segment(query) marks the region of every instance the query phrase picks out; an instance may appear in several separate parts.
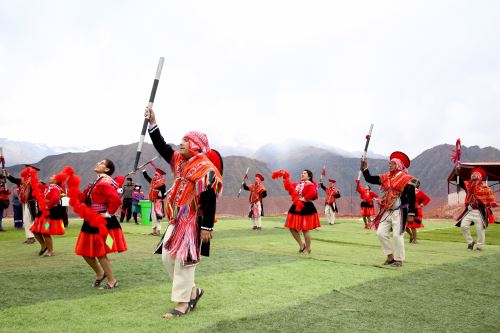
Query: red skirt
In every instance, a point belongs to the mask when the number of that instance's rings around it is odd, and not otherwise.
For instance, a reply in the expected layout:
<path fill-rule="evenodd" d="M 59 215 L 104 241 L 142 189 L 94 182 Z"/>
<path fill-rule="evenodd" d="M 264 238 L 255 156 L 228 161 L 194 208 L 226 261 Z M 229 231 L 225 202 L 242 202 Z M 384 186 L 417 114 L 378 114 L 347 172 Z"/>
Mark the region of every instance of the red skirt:
<path fill-rule="evenodd" d="M 45 235 L 65 235 L 65 230 L 64 225 L 62 219 L 53 220 L 49 218 L 37 217 L 34 222 L 30 229 L 33 233 L 37 233 Z"/>
<path fill-rule="evenodd" d="M 295 205 L 292 205 L 288 213 L 286 221 L 284 226 L 290 229 L 301 230 L 311 230 L 320 227 L 320 221 L 317 212 L 313 203 L 311 202 L 304 202 L 304 206 L 300 212 L 295 211 Z"/>
<path fill-rule="evenodd" d="M 310 215 L 297 215 L 288 213 L 285 225 L 284 226 L 290 229 L 301 230 L 311 230 L 320 227 L 320 223 L 319 218 L 317 213 Z"/>
<path fill-rule="evenodd" d="M 48 218 L 45 222 L 41 224 L 41 228 L 39 232 L 42 234 L 47 235 L 63 235 L 65 234 L 65 230 L 64 226 L 63 221 L 62 219 L 54 220 Z"/>
<path fill-rule="evenodd" d="M 35 219 L 33 225 L 29 228 L 33 233 L 37 233 L 45 235 L 65 235 L 65 230 L 63 222 L 64 211 L 64 207 L 60 206 L 56 206 L 52 208 L 43 212 L 43 215 L 40 211 L 39 215 Z"/>
<path fill-rule="evenodd" d="M 108 233 L 107 237 L 104 237 L 99 234 L 98 228 L 92 227 L 85 220 L 82 226 L 82 229 L 78 237 L 75 247 L 75 253 L 80 256 L 97 257 L 101 257 L 109 253 L 118 252 L 123 252 L 127 250 L 127 246 L 123 232 L 115 216 L 110 217 L 112 218 L 107 218 L 107 222 Z"/>
<path fill-rule="evenodd" d="M 415 217 L 413 222 L 407 222 L 406 224 L 406 228 L 413 228 L 415 229 L 424 228 L 424 226 L 422 222 L 422 217 L 416 216 Z"/>
<path fill-rule="evenodd" d="M 42 226 L 43 222 L 43 218 L 40 216 L 34 219 L 33 223 L 30 228 L 30 231 L 34 233 L 41 233 Z"/>
<path fill-rule="evenodd" d="M 407 228 L 413 228 L 417 229 L 420 228 L 424 228 L 424 226 L 422 222 L 423 216 L 423 212 L 421 207 L 417 207 L 417 213 L 414 218 L 414 221 L 412 222 L 407 222 L 406 225 Z"/>
<path fill-rule="evenodd" d="M 362 216 L 366 216 L 370 217 L 376 215 L 375 209 L 372 205 L 372 207 L 361 207 L 360 212 Z"/>
<path fill-rule="evenodd" d="M 407 223 L 406 226 L 408 228 L 413 228 L 415 229 L 424 228 L 424 225 L 422 223 L 418 223 L 415 222 L 411 223 Z"/>

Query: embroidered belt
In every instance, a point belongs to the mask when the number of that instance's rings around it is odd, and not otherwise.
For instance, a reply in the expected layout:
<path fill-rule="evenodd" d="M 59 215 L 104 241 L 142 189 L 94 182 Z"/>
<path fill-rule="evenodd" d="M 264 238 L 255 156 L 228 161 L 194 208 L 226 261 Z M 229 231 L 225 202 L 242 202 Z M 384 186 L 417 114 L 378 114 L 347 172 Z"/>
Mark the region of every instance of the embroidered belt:
<path fill-rule="evenodd" d="M 108 211 L 107 210 L 107 206 L 104 204 L 91 204 L 90 208 L 95 211 L 96 211 L 100 213 Z"/>

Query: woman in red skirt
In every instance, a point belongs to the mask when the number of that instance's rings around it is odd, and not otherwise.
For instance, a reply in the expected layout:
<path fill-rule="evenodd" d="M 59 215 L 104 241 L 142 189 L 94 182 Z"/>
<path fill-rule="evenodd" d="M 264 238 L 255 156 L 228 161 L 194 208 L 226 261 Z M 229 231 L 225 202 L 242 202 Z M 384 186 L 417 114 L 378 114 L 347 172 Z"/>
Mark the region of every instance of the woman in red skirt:
<path fill-rule="evenodd" d="M 85 207 L 78 209 L 84 211 L 90 208 L 91 212 L 78 213 L 85 216 L 81 230 L 76 243 L 75 253 L 83 257 L 89 266 L 93 269 L 96 274 L 96 279 L 93 284 L 94 287 L 99 287 L 104 279 L 107 278 L 107 284 L 101 289 L 112 289 L 118 287 L 118 283 L 113 274 L 110 261 L 107 256 L 108 253 L 117 252 L 122 252 L 127 250 L 125 239 L 120 224 L 114 214 L 121 205 L 121 200 L 118 193 L 119 186 L 111 177 L 115 169 L 114 163 L 106 158 L 96 164 L 94 170 L 98 175 L 96 180 L 87 187 L 80 195 L 78 199 L 81 202 L 85 202 Z M 73 205 L 70 198 L 70 205 Z"/>
<path fill-rule="evenodd" d="M 356 179 L 357 187 L 357 191 L 359 194 L 361 199 L 360 210 L 363 220 L 365 229 L 370 229 L 371 220 L 371 216 L 375 216 L 376 214 L 373 202 L 374 199 L 378 198 L 378 195 L 374 192 L 372 192 L 370 187 L 368 184 L 363 190 L 359 179 Z"/>
<path fill-rule="evenodd" d="M 64 208 L 61 204 L 61 196 L 65 194 L 61 186 L 61 182 L 56 182 L 56 176 L 52 176 L 49 180 L 49 185 L 47 186 L 39 183 L 38 190 L 44 195 L 39 198 L 38 203 L 40 209 L 39 214 L 35 219 L 33 224 L 30 229 L 41 246 L 39 253 L 40 256 L 49 257 L 54 255 L 52 235 L 65 235 L 65 230 L 63 222 Z"/>
<path fill-rule="evenodd" d="M 417 229 L 425 227 L 422 222 L 423 218 L 423 207 L 427 205 L 430 201 L 430 199 L 425 192 L 419 189 L 420 181 L 418 180 L 415 186 L 415 198 L 416 214 L 413 222 L 409 222 L 406 226 L 406 230 L 410 237 L 409 243 L 417 244 Z"/>
<path fill-rule="evenodd" d="M 317 211 L 312 201 L 318 199 L 317 187 L 313 180 L 313 175 L 311 171 L 306 169 L 302 172 L 300 181 L 296 183 L 290 183 L 290 175 L 286 170 L 281 170 L 273 173 L 272 178 L 283 177 L 284 187 L 292 197 L 293 203 L 288 212 L 285 227 L 288 227 L 293 237 L 298 244 L 300 253 L 311 254 L 311 237 L 310 230 L 320 227 L 320 223 Z M 301 238 L 300 231 L 304 236 L 304 243 Z"/>

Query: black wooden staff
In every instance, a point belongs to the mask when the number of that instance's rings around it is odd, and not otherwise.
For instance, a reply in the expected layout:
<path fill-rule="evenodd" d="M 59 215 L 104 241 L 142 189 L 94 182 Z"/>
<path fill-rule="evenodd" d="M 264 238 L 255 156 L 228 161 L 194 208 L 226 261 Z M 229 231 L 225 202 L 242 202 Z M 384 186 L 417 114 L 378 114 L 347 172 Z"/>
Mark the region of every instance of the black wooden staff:
<path fill-rule="evenodd" d="M 366 139 L 364 151 L 362 155 L 362 160 L 365 160 L 367 156 L 367 152 L 371 136 L 373 128 L 374 125 L 372 124 L 371 123 L 369 132 L 366 136 Z M 361 178 L 362 171 L 360 170 L 358 174 L 358 175 L 357 179 L 360 180 Z"/>
<path fill-rule="evenodd" d="M 148 105 L 148 108 L 152 108 L 160 78 L 163 65 L 164 61 L 164 57 L 160 57 L 158 64 L 156 73 L 151 92 Z M 137 168 L 139 161 L 146 132 L 148 125 L 149 119 L 149 115 L 145 116 L 145 117 L 138 146 L 135 160 L 133 170 L 137 170 Z"/>
<path fill-rule="evenodd" d="M 159 158 L 159 156 L 156 156 L 152 158 L 152 159 L 145 163 L 139 166 L 132 171 L 126 174 L 124 177 L 127 177 L 133 174 L 139 170 L 145 167 L 149 164 L 153 162 L 155 160 Z"/>
<path fill-rule="evenodd" d="M 5 160 L 3 154 L 3 149 L 4 148 L 0 147 L 0 164 L 1 162 L 2 175 L 5 177 L 3 185 L 3 190 L 7 191 L 7 187 L 6 183 L 7 181 L 6 177 Z"/>
<path fill-rule="evenodd" d="M 241 184 L 238 192 L 237 197 L 239 198 L 240 195 L 243 188 L 245 182 L 248 178 L 249 166 L 246 170 L 246 171 Z"/>

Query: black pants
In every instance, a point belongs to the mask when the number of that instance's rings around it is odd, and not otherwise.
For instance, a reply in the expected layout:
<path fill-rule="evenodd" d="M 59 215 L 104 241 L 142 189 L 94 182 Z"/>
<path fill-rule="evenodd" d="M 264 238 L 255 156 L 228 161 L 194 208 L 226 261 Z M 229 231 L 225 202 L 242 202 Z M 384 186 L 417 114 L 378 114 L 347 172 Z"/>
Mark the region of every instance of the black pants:
<path fill-rule="evenodd" d="M 64 206 L 63 219 L 63 224 L 65 228 L 67 228 L 69 223 L 67 209 L 69 208 L 65 207 Z"/>
<path fill-rule="evenodd" d="M 127 216 L 127 217 L 126 221 L 129 222 L 132 216 L 132 199 L 130 198 L 124 198 L 123 200 L 122 207 L 122 211 L 120 217 L 120 222 L 123 222 L 125 215 L 125 211 Z"/>

